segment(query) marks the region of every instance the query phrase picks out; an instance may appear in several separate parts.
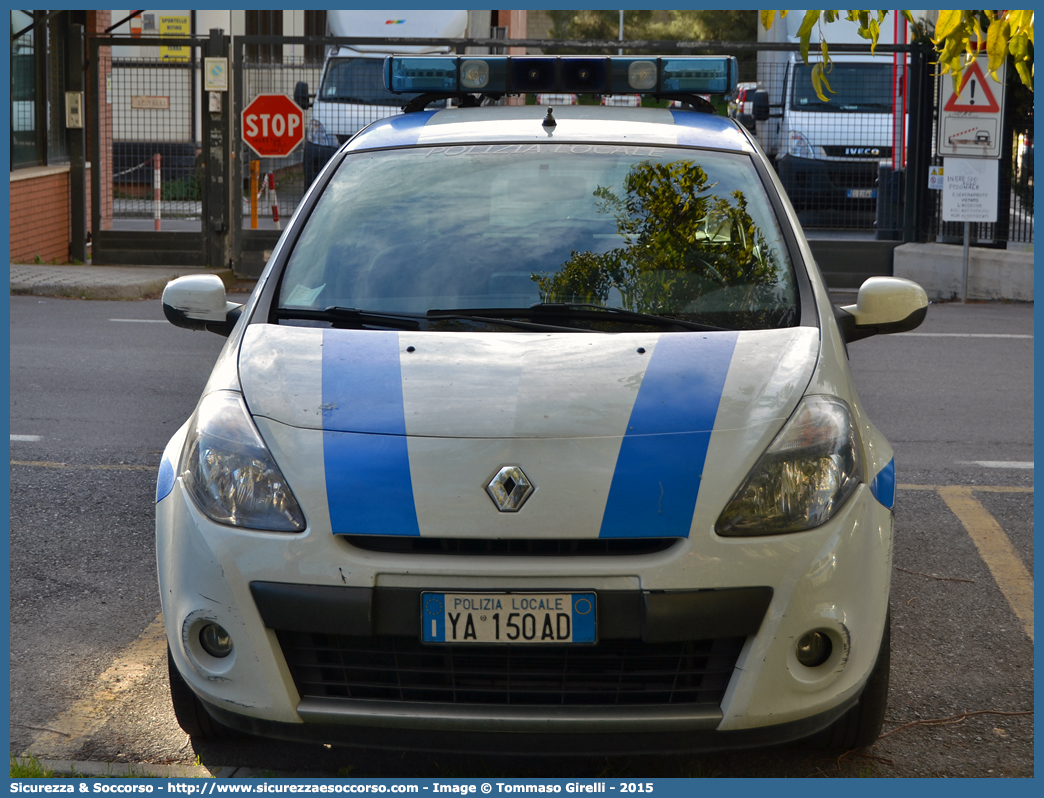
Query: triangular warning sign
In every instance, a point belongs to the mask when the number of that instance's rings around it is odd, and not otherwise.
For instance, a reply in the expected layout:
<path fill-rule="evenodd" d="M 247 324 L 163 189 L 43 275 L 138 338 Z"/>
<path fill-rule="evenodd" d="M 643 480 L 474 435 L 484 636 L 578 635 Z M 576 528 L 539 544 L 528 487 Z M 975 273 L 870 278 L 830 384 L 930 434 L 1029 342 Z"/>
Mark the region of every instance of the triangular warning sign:
<path fill-rule="evenodd" d="M 999 112 L 999 106 L 985 78 L 977 60 L 964 70 L 960 91 L 951 96 L 944 106 L 944 111 L 965 112 L 994 113 Z"/>

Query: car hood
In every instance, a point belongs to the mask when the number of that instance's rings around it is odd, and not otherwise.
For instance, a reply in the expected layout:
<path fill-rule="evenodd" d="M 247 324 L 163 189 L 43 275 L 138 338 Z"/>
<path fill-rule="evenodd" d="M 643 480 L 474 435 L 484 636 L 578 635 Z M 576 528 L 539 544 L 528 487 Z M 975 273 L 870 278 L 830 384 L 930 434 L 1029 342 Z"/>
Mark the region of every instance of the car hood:
<path fill-rule="evenodd" d="M 321 474 L 334 533 L 503 536 L 504 516 L 529 517 L 529 534 L 552 536 L 565 516 L 576 515 L 572 536 L 632 536 L 637 523 L 646 535 L 687 536 L 702 483 L 717 482 L 731 493 L 801 399 L 815 366 L 819 341 L 818 328 L 800 327 L 771 331 L 656 333 L 452 333 L 341 330 L 255 324 L 248 327 L 240 349 L 240 377 L 246 403 L 293 487 L 296 473 Z M 520 513 L 499 513 L 484 490 L 499 468 L 518 466 L 537 490 Z"/>

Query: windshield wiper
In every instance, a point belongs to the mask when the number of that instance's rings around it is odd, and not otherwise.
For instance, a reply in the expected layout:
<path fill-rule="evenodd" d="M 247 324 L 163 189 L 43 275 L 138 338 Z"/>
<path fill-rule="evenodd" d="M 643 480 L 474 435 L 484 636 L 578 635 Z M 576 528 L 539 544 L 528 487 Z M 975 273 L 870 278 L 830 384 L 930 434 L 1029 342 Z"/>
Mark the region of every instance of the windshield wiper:
<path fill-rule="evenodd" d="M 408 314 L 386 314 L 345 307 L 331 306 L 324 309 L 304 308 L 279 308 L 276 312 L 277 318 L 284 319 L 327 321 L 339 325 L 358 327 L 371 326 L 405 330 L 419 330 L 425 317 Z"/>
<path fill-rule="evenodd" d="M 596 321 L 633 322 L 665 327 L 678 326 L 688 330 L 705 331 L 727 331 L 721 327 L 659 315 L 641 313 L 620 308 L 581 303 L 537 303 L 529 307 L 537 314 L 546 313 L 565 316 L 569 318 Z M 612 317 L 607 319 L 607 315 Z"/>
<path fill-rule="evenodd" d="M 429 326 L 432 322 L 444 320 L 473 322 L 489 326 L 496 325 L 531 331 L 575 332 L 576 328 L 512 319 L 511 314 L 519 315 L 512 309 L 503 309 L 494 314 L 481 313 L 473 315 L 468 310 L 430 311 L 425 315 L 404 313 L 384 313 L 337 306 L 332 306 L 324 309 L 296 308 L 279 308 L 276 312 L 277 318 L 331 322 L 336 326 L 357 328 L 370 327 L 380 327 L 403 330 L 420 330 Z M 528 310 L 522 309 L 524 315 L 528 315 Z M 498 314 L 505 313 L 506 319 Z"/>
<path fill-rule="evenodd" d="M 539 331 L 568 332 L 578 332 L 576 327 L 561 326 L 521 320 L 531 316 L 531 311 L 527 308 L 485 308 L 475 309 L 468 308 L 464 309 L 437 309 L 429 310 L 426 315 L 429 320 L 458 320 L 487 323 L 495 323 L 524 330 Z"/>

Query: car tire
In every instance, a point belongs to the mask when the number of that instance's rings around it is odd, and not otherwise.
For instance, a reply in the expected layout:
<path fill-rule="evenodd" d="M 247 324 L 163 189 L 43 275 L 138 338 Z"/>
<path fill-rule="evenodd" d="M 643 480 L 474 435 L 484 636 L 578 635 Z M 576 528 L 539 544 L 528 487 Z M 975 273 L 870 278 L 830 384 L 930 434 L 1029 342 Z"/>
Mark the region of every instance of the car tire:
<path fill-rule="evenodd" d="M 882 639 L 875 666 L 860 695 L 858 703 L 816 737 L 818 742 L 825 747 L 844 751 L 869 746 L 879 737 L 884 720 L 888 691 L 890 667 L 890 609 L 886 617 Z"/>
<path fill-rule="evenodd" d="M 202 703 L 181 675 L 175 664 L 168 643 L 167 650 L 168 672 L 171 698 L 176 719 L 181 729 L 194 739 L 203 740 L 213 740 L 230 739 L 235 736 L 235 732 L 214 720 L 209 714 Z"/>

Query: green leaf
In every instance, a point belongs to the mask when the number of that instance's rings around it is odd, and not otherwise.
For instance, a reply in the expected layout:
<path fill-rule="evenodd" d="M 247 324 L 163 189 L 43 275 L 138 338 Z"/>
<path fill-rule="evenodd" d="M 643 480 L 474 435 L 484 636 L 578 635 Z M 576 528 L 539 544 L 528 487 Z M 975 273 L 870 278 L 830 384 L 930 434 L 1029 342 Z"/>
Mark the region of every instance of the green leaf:
<path fill-rule="evenodd" d="M 909 10 L 903 10 L 901 13 L 910 25 L 916 27 L 917 24 L 912 14 Z"/>
<path fill-rule="evenodd" d="M 1018 73 L 1024 84 L 1032 91 L 1033 89 L 1033 70 L 1032 63 L 1027 61 L 1016 61 L 1015 66 Z"/>
<path fill-rule="evenodd" d="M 761 23 L 765 31 L 769 29 L 773 23 L 776 12 L 773 10 L 760 10 L 760 17 Z M 784 11 L 782 15 L 786 15 Z"/>
<path fill-rule="evenodd" d="M 804 61 L 808 64 L 808 52 L 811 33 L 814 26 L 819 19 L 819 10 L 807 10 L 798 32 L 800 43 L 801 54 Z"/>
<path fill-rule="evenodd" d="M 871 36 L 871 53 L 874 54 L 874 53 L 879 36 L 879 26 L 877 20 L 870 20 L 869 24 L 869 28 Z"/>
<path fill-rule="evenodd" d="M 824 87 L 832 93 L 836 93 L 831 88 L 825 76 L 824 64 L 821 62 L 814 65 L 811 72 L 811 79 L 814 90 L 821 101 L 825 102 L 829 102 L 829 98 L 827 98 L 823 91 Z"/>
<path fill-rule="evenodd" d="M 952 34 L 956 32 L 962 21 L 962 12 L 958 10 L 940 10 L 935 29 L 935 37 L 934 41 L 937 45 L 948 38 Z"/>
<path fill-rule="evenodd" d="M 1008 40 L 1010 29 L 1009 23 L 1005 20 L 992 22 L 987 33 L 988 71 L 995 77 L 997 71 L 1004 62 L 1008 51 Z"/>

